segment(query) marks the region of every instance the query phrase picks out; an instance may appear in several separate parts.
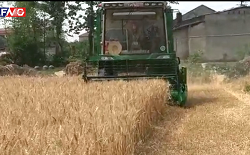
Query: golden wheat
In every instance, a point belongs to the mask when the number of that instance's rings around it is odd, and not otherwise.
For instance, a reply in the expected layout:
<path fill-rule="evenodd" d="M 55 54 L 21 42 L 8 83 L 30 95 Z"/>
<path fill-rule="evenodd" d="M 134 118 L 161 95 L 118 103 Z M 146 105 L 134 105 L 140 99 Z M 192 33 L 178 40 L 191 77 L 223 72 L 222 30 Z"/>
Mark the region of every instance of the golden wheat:
<path fill-rule="evenodd" d="M 115 82 L 98 82 L 85 84 L 80 78 L 66 77 L 62 78 L 56 77 L 41 78 L 29 77 L 0 77 L 0 119 L 0 154 L 67 154 L 96 155 L 100 154 L 105 155 L 129 155 L 134 154 L 136 144 L 146 136 L 151 124 L 160 117 L 166 107 L 165 105 L 167 101 L 168 93 L 168 86 L 164 81 L 158 80 L 148 80 L 128 82 L 121 81 Z"/>

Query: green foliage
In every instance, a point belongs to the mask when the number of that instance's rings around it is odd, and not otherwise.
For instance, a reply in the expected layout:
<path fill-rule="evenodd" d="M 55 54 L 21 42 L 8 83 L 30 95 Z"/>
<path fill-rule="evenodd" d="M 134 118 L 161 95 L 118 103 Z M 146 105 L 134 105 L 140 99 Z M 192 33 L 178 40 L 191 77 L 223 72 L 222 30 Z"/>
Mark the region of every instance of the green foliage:
<path fill-rule="evenodd" d="M 4 54 L 6 55 L 1 55 L 0 58 L 0 65 L 3 66 L 8 64 L 13 63 L 13 62 L 12 58 L 10 54 Z"/>
<path fill-rule="evenodd" d="M 28 65 L 33 66 L 39 64 L 41 64 L 44 60 L 43 54 L 42 53 L 39 48 L 38 43 L 31 38 L 27 37 L 25 38 L 21 36 L 21 37 L 16 35 L 12 35 L 9 41 L 12 53 L 13 53 L 13 59 L 16 64 L 21 65 L 27 64 Z M 27 43 L 24 43 L 25 42 Z"/>
<path fill-rule="evenodd" d="M 7 40 L 9 49 L 13 56 L 13 60 L 16 64 L 21 65 L 27 64 L 31 66 L 33 66 L 40 63 L 44 61 L 44 58 L 40 50 L 40 48 L 39 37 L 42 33 L 40 29 L 39 19 L 37 18 L 36 7 L 35 9 L 36 3 L 37 2 L 19 2 L 19 1 L 15 3 L 16 7 L 26 7 L 26 11 L 30 13 L 27 13 L 25 18 L 11 18 L 10 21 L 12 24 L 13 29 L 12 27 L 13 32 L 12 34 L 8 36 Z"/>
<path fill-rule="evenodd" d="M 229 79 L 234 79 L 238 78 L 243 77 L 249 74 L 249 68 L 250 66 L 246 63 L 234 62 L 230 62 L 232 63 L 207 63 L 205 70 L 204 67 L 203 69 L 201 63 L 189 63 L 187 64 L 188 70 L 189 73 L 190 71 L 190 76 L 201 77 L 201 76 L 205 76 L 209 77 L 210 75 L 215 73 L 224 75 Z"/>
<path fill-rule="evenodd" d="M 0 48 L 5 48 L 7 46 L 7 42 L 6 38 L 5 38 L 2 36 L 0 36 Z"/>
<path fill-rule="evenodd" d="M 188 61 L 190 63 L 197 63 L 202 61 L 202 57 L 204 53 L 200 50 L 197 52 L 196 52 L 193 54 L 189 56 Z"/>
<path fill-rule="evenodd" d="M 245 76 L 249 74 L 249 66 L 247 64 L 243 63 L 242 63 L 236 62 L 238 63 L 234 63 L 236 64 L 232 66 L 225 66 L 222 68 L 223 67 L 218 68 L 218 72 L 225 75 L 229 78 L 237 78 Z"/>
<path fill-rule="evenodd" d="M 67 18 L 66 9 L 66 1 L 55 2 L 55 1 L 33 1 L 29 2 L 15 2 L 16 7 L 26 7 L 27 15 L 26 13 L 26 18 L 11 18 L 10 22 L 13 28 L 13 32 L 8 38 L 8 45 L 13 55 L 15 63 L 20 65 L 27 64 L 32 66 L 37 65 L 44 64 L 45 62 L 47 49 L 50 48 L 56 47 L 56 56 L 52 56 L 52 63 L 58 64 L 62 64 L 67 57 L 67 53 L 64 49 L 63 45 L 65 45 L 63 27 L 63 21 Z M 52 25 L 48 27 L 45 23 L 49 21 Z M 43 17 L 41 13 L 46 16 Z"/>
<path fill-rule="evenodd" d="M 68 58 L 69 63 L 70 62 L 81 61 L 85 60 L 88 54 L 89 45 L 87 41 L 83 41 L 85 42 L 78 42 L 70 43 L 69 48 L 70 46 L 71 54 Z"/>
<path fill-rule="evenodd" d="M 244 91 L 248 93 L 250 92 L 250 85 L 248 84 L 247 83 L 244 87 Z"/>
<path fill-rule="evenodd" d="M 69 63 L 70 62 L 81 61 L 85 59 L 88 53 L 88 51 L 89 45 L 87 41 L 83 41 L 85 42 L 78 42 L 68 43 L 68 44 L 63 47 L 65 47 L 62 53 L 62 55 L 56 55 L 52 58 L 54 59 L 52 63 L 55 66 L 61 66 Z"/>
<path fill-rule="evenodd" d="M 74 42 L 69 44 L 70 49 L 71 53 L 71 56 L 75 58 L 82 58 L 82 59 L 86 58 L 86 57 L 88 53 L 88 51 L 89 45 L 87 41 L 83 41 L 85 42 Z"/>
<path fill-rule="evenodd" d="M 59 67 L 64 66 L 70 62 L 67 60 L 67 56 L 66 56 L 65 52 L 62 52 L 53 56 L 53 61 L 50 63 L 56 67 Z"/>
<path fill-rule="evenodd" d="M 70 10 L 68 14 L 69 19 L 69 23 L 70 27 L 69 32 L 74 32 L 75 34 L 79 34 L 80 31 L 84 30 L 89 31 L 92 26 L 93 28 L 94 24 L 94 20 L 96 17 L 96 13 L 94 10 L 95 7 L 103 1 L 75 1 L 75 4 L 68 5 L 69 9 Z M 80 10 L 85 11 L 85 15 L 79 14 L 81 15 L 77 16 L 77 12 L 80 11 Z M 87 8 L 83 10 L 81 6 L 84 5 L 84 4 L 88 6 Z M 93 17 L 92 19 L 91 21 L 91 17 Z M 83 19 L 85 20 L 82 20 Z"/>
<path fill-rule="evenodd" d="M 63 27 L 63 23 L 65 19 L 67 19 L 66 9 L 68 8 L 66 6 L 67 2 L 65 1 L 41 1 L 43 2 L 39 3 L 39 9 L 45 13 L 49 15 L 50 19 L 52 19 L 51 23 L 53 28 L 55 28 L 55 34 L 53 37 L 53 39 L 56 44 L 56 54 L 58 54 L 63 51 L 59 50 L 63 48 L 63 46 L 62 41 L 64 36 L 62 35 L 64 34 Z"/>

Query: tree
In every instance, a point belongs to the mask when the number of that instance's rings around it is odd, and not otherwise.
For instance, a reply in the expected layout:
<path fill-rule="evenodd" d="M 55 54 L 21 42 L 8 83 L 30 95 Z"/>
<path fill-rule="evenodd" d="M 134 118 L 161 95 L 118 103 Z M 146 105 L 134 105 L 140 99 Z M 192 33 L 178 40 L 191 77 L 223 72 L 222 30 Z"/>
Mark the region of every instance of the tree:
<path fill-rule="evenodd" d="M 11 18 L 10 21 L 9 21 L 12 27 L 12 32 L 7 38 L 8 42 L 8 46 L 13 56 L 13 59 L 16 64 L 21 65 L 27 64 L 31 66 L 33 66 L 37 64 L 42 62 L 44 58 L 41 52 L 40 37 L 42 33 L 41 30 L 38 17 L 36 8 L 37 2 L 35 1 L 28 2 L 16 1 L 15 3 L 15 7 L 25 7 L 27 12 L 29 12 L 26 16 L 25 18 Z"/>
<path fill-rule="evenodd" d="M 79 32 L 83 30 L 90 31 L 90 25 L 91 25 L 93 21 L 91 21 L 91 16 L 95 17 L 95 12 L 94 8 L 103 1 L 75 1 L 75 4 L 68 4 L 69 14 L 68 12 L 69 23 L 70 27 L 69 32 L 74 32 L 75 34 L 79 34 Z M 85 15 L 80 14 L 78 17 L 77 14 L 78 11 L 85 11 Z M 82 5 L 86 5 L 89 6 L 85 9 L 82 8 Z M 79 19 L 84 19 L 84 21 L 83 21 Z"/>
<path fill-rule="evenodd" d="M 56 55 L 58 55 L 61 51 L 62 47 L 63 33 L 64 35 L 63 27 L 63 23 L 64 21 L 67 17 L 66 10 L 66 6 L 67 2 L 65 1 L 42 1 L 40 4 L 39 9 L 44 12 L 48 14 L 52 22 L 51 22 L 54 28 L 55 26 L 55 37 L 54 39 L 56 43 Z"/>
<path fill-rule="evenodd" d="M 94 26 L 94 20 L 96 17 L 96 13 L 94 9 L 97 5 L 101 3 L 103 1 L 76 1 L 75 5 L 69 5 L 69 11 L 68 15 L 70 27 L 69 32 L 74 32 L 75 34 L 79 34 L 79 32 L 85 29 L 88 33 L 89 32 L 89 52 L 91 49 L 92 46 L 93 48 L 93 41 L 92 43 L 93 38 Z M 76 18 L 77 12 L 82 8 L 80 7 L 84 4 L 87 4 L 88 8 L 84 9 L 85 13 L 85 16 L 81 15 L 80 15 L 77 17 Z M 84 22 L 80 21 L 81 18 L 84 19 Z M 73 23 L 72 20 L 76 21 Z M 74 24 L 74 26 L 72 25 Z M 89 54 L 91 54 L 90 52 Z"/>

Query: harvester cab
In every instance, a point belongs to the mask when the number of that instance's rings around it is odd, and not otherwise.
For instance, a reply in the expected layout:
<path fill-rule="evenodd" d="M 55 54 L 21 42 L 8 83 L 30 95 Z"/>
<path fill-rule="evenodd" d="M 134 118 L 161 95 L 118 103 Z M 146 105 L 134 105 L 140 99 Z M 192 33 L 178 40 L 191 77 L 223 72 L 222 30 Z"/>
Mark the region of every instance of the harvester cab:
<path fill-rule="evenodd" d="M 122 79 L 127 80 L 143 78 L 153 78 L 164 79 L 170 83 L 171 99 L 181 106 L 185 105 L 187 98 L 187 71 L 185 67 L 180 67 L 180 59 L 176 56 L 176 52 L 174 51 L 173 32 L 173 10 L 167 5 L 166 1 L 144 1 L 146 2 L 138 1 L 121 1 L 117 2 L 104 2 L 99 5 L 99 8 L 96 12 L 95 30 L 92 32 L 93 40 L 90 40 L 92 46 L 89 55 L 86 61 L 83 77 L 85 81 L 96 80 L 111 80 Z"/>

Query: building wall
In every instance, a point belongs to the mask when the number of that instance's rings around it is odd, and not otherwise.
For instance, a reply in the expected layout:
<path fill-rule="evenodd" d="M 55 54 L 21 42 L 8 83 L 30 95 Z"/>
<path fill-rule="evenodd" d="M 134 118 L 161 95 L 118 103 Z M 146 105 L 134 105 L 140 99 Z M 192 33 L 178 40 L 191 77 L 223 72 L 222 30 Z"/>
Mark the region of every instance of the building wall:
<path fill-rule="evenodd" d="M 219 60 L 224 58 L 226 60 L 238 60 L 242 58 L 238 57 L 244 52 L 244 48 L 246 45 L 250 45 L 250 8 L 246 9 L 241 8 L 243 9 L 239 9 L 221 13 L 208 15 L 205 17 L 206 29 L 206 36 L 207 34 L 206 43 L 206 51 L 205 55 L 207 59 L 212 60 Z"/>
<path fill-rule="evenodd" d="M 206 27 L 205 23 L 199 23 L 199 24 L 192 26 L 191 25 L 188 29 L 189 40 L 188 38 L 189 46 L 189 54 L 192 55 L 198 52 L 199 51 L 205 52 L 206 46 L 206 36 L 205 38 L 206 33 L 205 31 Z"/>
<path fill-rule="evenodd" d="M 182 28 L 174 31 L 174 41 L 175 41 L 174 45 L 178 58 L 179 56 L 181 60 L 185 59 L 189 56 L 199 51 L 203 51 L 204 52 L 206 48 L 206 37 L 204 37 L 205 35 L 205 23 L 201 23 L 196 25 Z"/>
<path fill-rule="evenodd" d="M 187 28 L 184 28 L 174 31 L 173 36 L 174 34 L 174 50 L 176 51 L 176 55 L 182 59 L 186 59 L 189 55 L 188 37 L 188 30 Z"/>
<path fill-rule="evenodd" d="M 242 59 L 242 56 L 244 56 L 244 52 L 248 50 L 250 53 L 250 8 L 240 8 L 242 9 L 233 10 L 214 14 L 210 14 L 205 16 L 205 22 L 191 27 L 186 27 L 180 30 L 176 30 L 174 31 L 175 45 L 177 45 L 177 48 L 175 47 L 177 54 L 181 59 L 185 59 L 187 55 L 191 55 L 198 51 L 204 52 L 203 58 L 208 61 L 234 61 Z"/>

